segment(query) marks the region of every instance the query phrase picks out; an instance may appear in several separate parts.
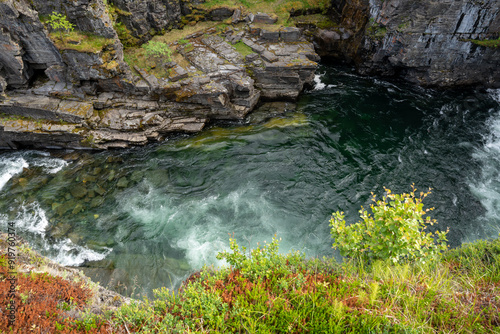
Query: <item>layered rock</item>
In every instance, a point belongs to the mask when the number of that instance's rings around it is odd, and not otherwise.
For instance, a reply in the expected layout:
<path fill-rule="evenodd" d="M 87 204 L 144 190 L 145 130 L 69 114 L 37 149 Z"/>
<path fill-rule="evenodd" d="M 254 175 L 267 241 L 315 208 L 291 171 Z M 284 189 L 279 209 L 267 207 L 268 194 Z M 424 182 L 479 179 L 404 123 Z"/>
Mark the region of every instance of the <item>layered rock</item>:
<path fill-rule="evenodd" d="M 19 1 L 9 0 L 0 2 L 0 43 L 2 46 L 0 49 L 0 76 L 6 84 L 2 85 L 4 89 L 8 86 L 15 88 L 19 88 L 26 87 L 31 79 L 37 71 L 42 71 L 54 65 L 64 66 L 61 55 L 50 39 L 47 35 L 43 25 L 38 18 L 38 14 L 35 10 L 31 9 L 29 3 L 23 0 Z"/>
<path fill-rule="evenodd" d="M 36 0 L 32 4 L 42 15 L 62 11 L 68 13 L 68 19 L 84 32 L 108 38 L 102 47 L 83 52 L 69 44 L 56 47 L 31 4 L 23 2 L 21 6 L 12 0 L 0 3 L 0 15 L 4 16 L 2 37 L 6 46 L 0 53 L 2 67 L 0 85 L 4 93 L 0 105 L 0 148 L 44 147 L 99 148 L 126 147 L 161 140 L 171 132 L 199 132 L 210 119 L 242 119 L 251 111 L 262 97 L 269 99 L 295 99 L 303 88 L 312 81 L 318 58 L 311 43 L 305 41 L 299 29 L 286 29 L 278 33 L 278 39 L 266 40 L 252 26 L 221 34 L 213 28 L 187 37 L 187 44 L 174 43 L 171 47 L 176 48 L 182 58 L 180 62 L 166 63 L 167 73 L 166 77 L 157 77 L 137 65 L 131 70 L 123 61 L 122 46 L 111 26 L 107 8 L 101 0 L 56 1 L 47 3 Z M 234 34 L 257 53 L 245 57 L 231 45 Z M 148 11 L 140 1 L 133 4 L 127 2 L 120 5 L 132 11 L 139 10 Z"/>
<path fill-rule="evenodd" d="M 120 11 L 119 16 L 119 20 L 124 23 L 133 36 L 142 40 L 143 42 L 148 40 L 154 35 L 176 26 L 181 19 L 183 2 L 176 0 L 138 0 L 134 1 L 120 0 L 113 0 L 112 2 Z"/>
<path fill-rule="evenodd" d="M 64 13 L 69 21 L 74 25 L 77 30 L 88 32 L 108 38 L 115 38 L 118 36 L 113 28 L 112 21 L 108 14 L 105 2 L 101 0 L 77 0 L 73 1 L 61 0 L 53 0 L 49 1 L 43 0 L 30 0 L 34 8 L 40 15 L 47 16 L 53 12 L 60 13 Z"/>
<path fill-rule="evenodd" d="M 353 0 L 337 1 L 333 0 L 333 6 L 335 10 L 331 17 L 337 26 L 327 29 L 318 29 L 316 36 L 316 45 L 321 55 L 354 62 L 360 73 L 402 77 L 408 81 L 427 86 L 442 86 L 479 85 L 494 87 L 500 87 L 500 52 L 498 48 L 479 45 L 472 40 L 481 40 L 498 39 L 500 30 L 500 2 L 492 0 L 479 1 L 467 0 L 422 1 L 394 0 Z"/>

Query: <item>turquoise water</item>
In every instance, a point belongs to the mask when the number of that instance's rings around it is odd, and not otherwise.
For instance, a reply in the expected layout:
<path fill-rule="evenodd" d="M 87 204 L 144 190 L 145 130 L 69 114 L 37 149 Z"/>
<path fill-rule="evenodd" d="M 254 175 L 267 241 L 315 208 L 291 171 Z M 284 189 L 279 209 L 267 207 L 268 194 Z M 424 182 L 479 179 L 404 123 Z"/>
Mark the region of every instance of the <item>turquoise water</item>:
<path fill-rule="evenodd" d="M 8 222 L 15 222 L 17 232 L 45 254 L 66 265 L 81 266 L 93 278 L 125 294 L 146 293 L 159 286 L 177 287 L 191 273 L 205 264 L 221 265 L 215 257 L 219 251 L 228 249 L 230 235 L 236 237 L 240 244 L 251 247 L 276 235 L 281 239 L 281 252 L 299 248 L 309 256 L 335 255 L 331 247 L 328 223 L 332 211 L 346 211 L 348 221 L 356 222 L 360 205 L 369 205 L 371 192 L 382 196 L 384 185 L 396 192 L 408 191 L 412 183 L 420 190 L 433 189 L 425 204 L 436 208 L 432 213 L 441 230 L 450 227 L 449 240 L 453 247 L 464 242 L 498 235 L 500 225 L 500 91 L 437 91 L 357 76 L 347 69 L 321 67 L 314 88 L 304 93 L 296 105 L 269 107 L 271 111 L 254 113 L 243 122 L 212 125 L 199 135 L 187 136 L 180 135 L 160 144 L 126 150 L 95 153 L 83 152 L 4 152 L 0 161 L 0 220 L 4 229 Z"/>

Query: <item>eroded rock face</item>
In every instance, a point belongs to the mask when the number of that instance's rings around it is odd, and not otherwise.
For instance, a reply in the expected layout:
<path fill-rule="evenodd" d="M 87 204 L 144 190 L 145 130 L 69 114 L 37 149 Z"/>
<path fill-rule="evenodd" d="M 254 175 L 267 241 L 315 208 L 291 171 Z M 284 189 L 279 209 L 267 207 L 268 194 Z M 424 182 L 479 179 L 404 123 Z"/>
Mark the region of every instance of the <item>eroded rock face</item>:
<path fill-rule="evenodd" d="M 469 40 L 479 40 L 498 39 L 500 28 L 500 2 L 493 0 L 477 1 L 467 0 L 419 1 L 401 0 L 349 0 L 333 2 L 336 12 L 333 16 L 339 27 L 318 31 L 316 38 L 316 45 L 321 55 L 343 59 L 355 63 L 360 73 L 388 76 L 399 76 L 411 82 L 426 86 L 442 86 L 481 85 L 495 87 L 500 86 L 500 49 L 475 45 Z"/>
<path fill-rule="evenodd" d="M 278 39 L 271 43 L 256 36 L 247 30 L 229 31 L 221 35 L 213 28 L 186 37 L 189 43 L 173 45 L 184 59 L 178 63 L 171 61 L 164 65 L 168 68 L 168 77 L 158 77 L 135 65 L 135 74 L 122 72 L 116 57 L 117 53 L 107 49 L 93 53 L 79 52 L 75 50 L 61 50 L 64 68 L 56 64 L 45 70 L 53 80 L 38 83 L 28 90 L 8 91 L 0 105 L 0 112 L 10 116 L 0 118 L 0 148 L 46 147 L 55 148 L 123 148 L 161 140 L 172 132 L 198 132 L 212 119 L 242 119 L 255 107 L 261 97 L 268 99 L 296 99 L 303 87 L 312 82 L 318 58 L 314 52 L 312 43 L 305 41 L 299 29 L 286 29 L 278 32 Z M 233 34 L 237 35 L 257 52 L 244 58 L 231 43 Z"/>
<path fill-rule="evenodd" d="M 0 1 L 0 46 L 0 74 L 4 79 L 8 86 L 15 88 L 20 88 L 25 87 L 33 76 L 36 70 L 43 70 L 53 65 L 62 65 L 62 59 L 58 51 L 52 42 L 47 36 L 44 30 L 43 24 L 39 21 L 37 12 L 31 9 L 28 2 L 24 1 L 16 1 L 16 5 L 14 5 L 14 0 Z"/>
<path fill-rule="evenodd" d="M 45 0 L 31 0 L 32 3 L 37 12 L 42 15 L 50 15 L 52 12 L 63 13 L 71 23 L 75 25 L 75 29 L 91 33 L 108 38 L 116 38 L 117 36 L 115 30 L 113 29 L 112 22 L 108 14 L 105 3 L 101 0 L 76 0 L 72 1 L 62 0 L 53 0 L 49 1 Z"/>
<path fill-rule="evenodd" d="M 120 21 L 124 23 L 134 37 L 138 38 L 144 42 L 150 39 L 153 35 L 172 27 L 181 20 L 181 1 L 175 0 L 136 0 L 132 1 L 126 0 L 113 0 L 112 3 L 127 15 L 120 15 Z"/>

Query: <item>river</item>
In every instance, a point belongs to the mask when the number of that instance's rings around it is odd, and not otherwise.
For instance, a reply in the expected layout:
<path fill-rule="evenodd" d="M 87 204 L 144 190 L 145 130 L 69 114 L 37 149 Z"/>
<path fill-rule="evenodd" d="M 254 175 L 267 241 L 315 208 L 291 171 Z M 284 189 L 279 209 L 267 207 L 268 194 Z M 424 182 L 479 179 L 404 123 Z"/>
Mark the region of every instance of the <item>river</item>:
<path fill-rule="evenodd" d="M 345 211 L 348 222 L 357 222 L 359 206 L 370 204 L 371 192 L 381 196 L 385 185 L 394 192 L 410 191 L 412 183 L 420 190 L 433 189 L 423 204 L 436 209 L 430 215 L 439 221 L 438 229 L 450 228 L 449 238 L 452 248 L 468 241 L 498 236 L 500 229 L 500 90 L 468 90 L 440 91 L 358 76 L 349 69 L 323 66 L 319 69 L 314 88 L 304 93 L 296 104 L 274 106 L 251 114 L 245 121 L 213 124 L 197 135 L 178 135 L 158 144 L 124 150 L 93 153 L 80 151 L 25 151 L 0 153 L 0 224 L 5 231 L 9 222 L 37 250 L 64 265 L 82 266 L 87 274 L 103 284 L 127 295 L 150 294 L 152 289 L 163 286 L 176 288 L 189 274 L 205 265 L 221 265 L 215 258 L 219 251 L 229 249 L 229 236 L 234 236 L 241 245 L 252 247 L 276 235 L 281 238 L 280 251 L 303 250 L 309 257 L 334 255 L 328 226 L 331 213 L 337 210 Z"/>

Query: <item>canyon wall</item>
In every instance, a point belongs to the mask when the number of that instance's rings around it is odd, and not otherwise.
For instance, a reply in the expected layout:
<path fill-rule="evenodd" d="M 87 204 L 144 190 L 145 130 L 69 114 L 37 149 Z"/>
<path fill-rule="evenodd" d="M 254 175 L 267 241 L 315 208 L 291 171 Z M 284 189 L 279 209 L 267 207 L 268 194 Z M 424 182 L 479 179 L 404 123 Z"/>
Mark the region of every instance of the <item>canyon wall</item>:
<path fill-rule="evenodd" d="M 336 25 L 328 29 L 319 29 L 316 38 L 316 44 L 322 56 L 328 56 L 355 64 L 359 72 L 363 74 L 401 77 L 408 81 L 425 86 L 457 86 L 478 85 L 492 87 L 500 87 L 500 41 L 498 41 L 500 29 L 500 2 L 493 0 L 480 1 L 468 0 L 413 1 L 409 0 L 333 0 L 331 16 Z"/>

